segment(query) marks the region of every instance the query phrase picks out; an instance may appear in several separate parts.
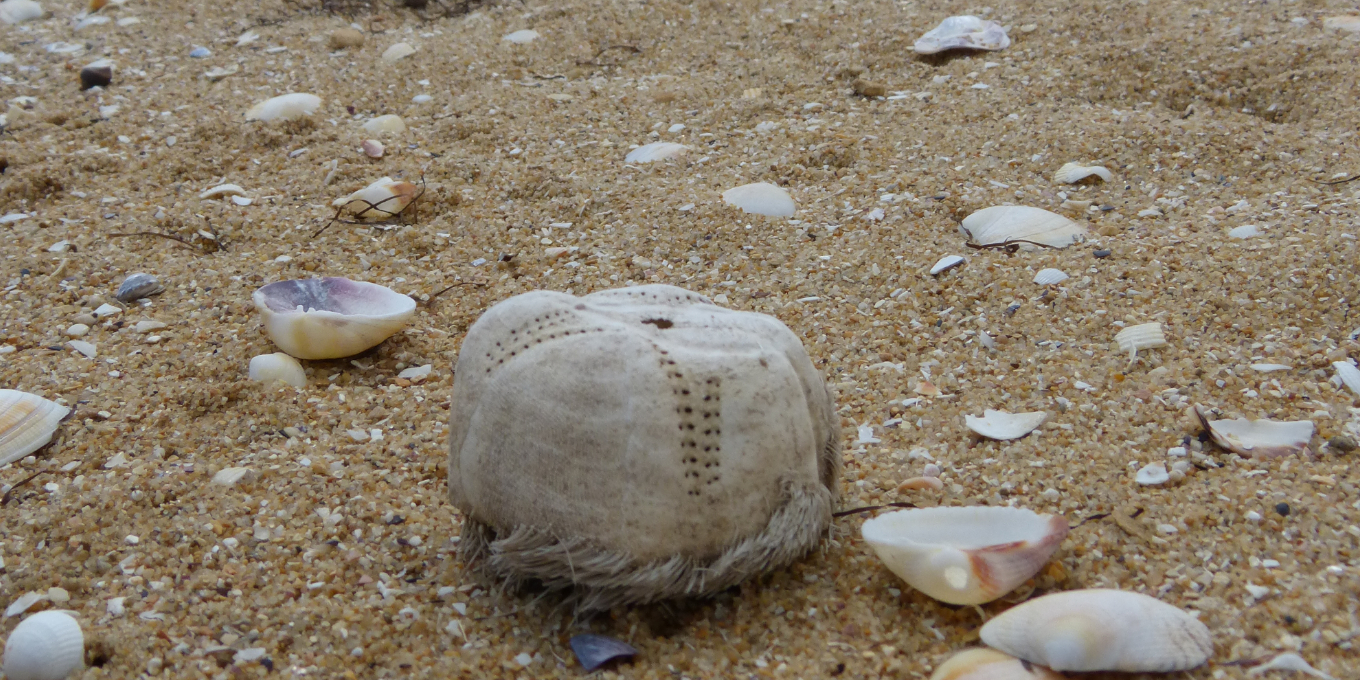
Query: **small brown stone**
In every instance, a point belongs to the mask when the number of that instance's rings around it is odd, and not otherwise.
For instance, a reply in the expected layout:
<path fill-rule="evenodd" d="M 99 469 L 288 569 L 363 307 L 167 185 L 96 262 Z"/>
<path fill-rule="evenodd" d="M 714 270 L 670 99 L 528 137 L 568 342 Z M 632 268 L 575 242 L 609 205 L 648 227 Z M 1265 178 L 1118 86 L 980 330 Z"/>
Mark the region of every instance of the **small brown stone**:
<path fill-rule="evenodd" d="M 1347 453 L 1354 451 L 1357 447 L 1357 443 L 1353 438 L 1346 436 L 1337 436 L 1331 438 L 1328 442 L 1328 446 L 1335 449 L 1340 452 Z"/>
<path fill-rule="evenodd" d="M 81 69 L 79 76 L 82 90 L 90 89 L 94 87 L 106 87 L 111 84 L 112 76 L 112 67 L 107 65 L 90 65 Z"/>
<path fill-rule="evenodd" d="M 332 49 L 343 49 L 357 47 L 361 46 L 364 42 L 364 36 L 360 31 L 350 28 L 342 28 L 331 33 L 329 43 Z"/>
<path fill-rule="evenodd" d="M 856 79 L 853 84 L 853 88 L 856 94 L 866 97 L 878 97 L 885 96 L 887 91 L 885 85 L 861 79 Z"/>

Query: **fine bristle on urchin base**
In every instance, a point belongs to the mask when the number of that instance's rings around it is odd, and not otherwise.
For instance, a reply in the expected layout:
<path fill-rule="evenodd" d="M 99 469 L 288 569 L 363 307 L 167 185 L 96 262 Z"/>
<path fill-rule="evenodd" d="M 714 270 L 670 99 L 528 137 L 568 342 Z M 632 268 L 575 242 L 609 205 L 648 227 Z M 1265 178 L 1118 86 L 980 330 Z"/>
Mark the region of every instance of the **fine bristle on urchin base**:
<path fill-rule="evenodd" d="M 753 576 L 788 565 L 814 548 L 832 521 L 833 493 L 827 486 L 785 483 L 781 491 L 781 504 L 760 534 L 735 543 L 713 559 L 701 560 L 679 556 L 643 565 L 634 564 L 627 556 L 597 548 L 583 539 L 562 539 L 545 530 L 532 527 L 518 527 L 503 533 L 470 517 L 464 519 L 460 543 L 460 555 L 465 562 L 515 586 L 536 582 L 551 591 L 564 591 L 567 604 L 574 605 L 578 612 L 604 611 L 618 605 L 645 604 L 678 597 L 704 597 L 716 594 Z"/>

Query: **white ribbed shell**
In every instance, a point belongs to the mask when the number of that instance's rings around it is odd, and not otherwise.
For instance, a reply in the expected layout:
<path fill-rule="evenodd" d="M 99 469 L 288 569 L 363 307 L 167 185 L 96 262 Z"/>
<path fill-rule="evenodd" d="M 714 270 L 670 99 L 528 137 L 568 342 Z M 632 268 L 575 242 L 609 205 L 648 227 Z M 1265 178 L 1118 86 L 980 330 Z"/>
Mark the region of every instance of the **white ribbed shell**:
<path fill-rule="evenodd" d="M 60 611 L 45 611 L 34 614 L 23 621 L 11 632 L 5 646 L 3 667 L 8 680 L 64 680 L 84 666 L 84 639 L 79 623 L 68 614 Z"/>
<path fill-rule="evenodd" d="M 1010 40 L 1002 26 L 996 22 L 969 15 L 947 17 L 935 28 L 922 35 L 914 44 L 914 50 L 921 54 L 933 54 L 952 49 L 1000 50 L 1010 46 Z"/>
<path fill-rule="evenodd" d="M 22 459 L 48 443 L 62 420 L 71 409 L 36 395 L 14 390 L 0 389 L 0 466 Z"/>
<path fill-rule="evenodd" d="M 1096 176 L 1105 181 L 1112 181 L 1113 175 L 1108 169 L 1102 166 L 1084 166 L 1078 163 L 1072 162 L 1064 165 L 1054 174 L 1053 181 L 1059 183 L 1074 184 L 1092 176 Z"/>
<path fill-rule="evenodd" d="M 1033 283 L 1040 285 L 1052 285 L 1063 282 L 1069 278 L 1067 274 L 1060 270 L 1052 268 L 1046 268 L 1038 272 L 1033 279 Z"/>

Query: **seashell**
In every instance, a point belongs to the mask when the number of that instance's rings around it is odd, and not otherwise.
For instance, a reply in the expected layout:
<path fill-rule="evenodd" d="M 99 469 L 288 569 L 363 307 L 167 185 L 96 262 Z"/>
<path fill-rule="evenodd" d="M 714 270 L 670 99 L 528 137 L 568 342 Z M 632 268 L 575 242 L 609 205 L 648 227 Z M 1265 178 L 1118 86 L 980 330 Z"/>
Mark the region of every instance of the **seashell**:
<path fill-rule="evenodd" d="M 234 64 L 224 67 L 215 67 L 204 73 L 204 77 L 210 81 L 215 82 L 229 76 L 239 72 L 239 67 Z"/>
<path fill-rule="evenodd" d="M 213 476 L 212 483 L 222 486 L 230 487 L 244 481 L 246 484 L 253 482 L 258 476 L 254 470 L 244 467 L 228 467 L 219 471 Z"/>
<path fill-rule="evenodd" d="M 1170 474 L 1163 463 L 1158 462 L 1156 463 L 1150 463 L 1137 471 L 1135 475 L 1135 482 L 1141 485 L 1148 485 L 1153 486 L 1162 484 L 1170 480 Z"/>
<path fill-rule="evenodd" d="M 864 521 L 861 531 L 865 540 L 887 567 L 914 588 L 937 600 L 953 604 L 981 604 L 1001 597 L 1034 576 L 1046 563 L 1068 533 L 1068 523 L 1062 516 L 1040 515 L 1028 510 L 1008 507 L 936 507 L 895 511 Z"/>
<path fill-rule="evenodd" d="M 897 491 L 918 490 L 930 489 L 933 490 L 943 490 L 943 481 L 934 476 L 923 476 L 910 478 L 905 480 L 897 486 Z"/>
<path fill-rule="evenodd" d="M 15 390 L 0 389 L 0 466 L 19 460 L 45 446 L 51 439 L 61 421 L 70 413 L 70 409 L 40 396 Z"/>
<path fill-rule="evenodd" d="M 1355 33 L 1360 33 L 1360 15 L 1340 15 L 1342 16 L 1325 17 L 1322 22 L 1324 29 L 1333 30 L 1340 30 Z"/>
<path fill-rule="evenodd" d="M 1121 351 L 1129 353 L 1131 361 L 1135 356 L 1138 350 L 1165 347 L 1167 342 L 1160 323 L 1148 323 L 1127 327 L 1116 334 L 1114 341 Z"/>
<path fill-rule="evenodd" d="M 97 349 L 95 345 L 88 342 L 76 340 L 66 342 L 66 345 L 75 350 L 89 359 L 93 359 L 97 357 Z"/>
<path fill-rule="evenodd" d="M 385 149 L 384 145 L 379 141 L 370 139 L 362 142 L 361 147 L 364 154 L 372 158 L 380 158 L 384 155 Z"/>
<path fill-rule="evenodd" d="M 153 275 L 142 273 L 134 273 L 127 276 L 115 292 L 115 298 L 121 302 L 128 303 L 163 292 L 166 287 Z"/>
<path fill-rule="evenodd" d="M 93 315 L 98 318 L 101 319 L 119 314 L 123 311 L 120 307 L 106 303 L 101 305 L 93 311 Z"/>
<path fill-rule="evenodd" d="M 373 118 L 365 123 L 361 129 L 374 134 L 385 133 L 399 133 L 407 131 L 407 127 L 404 121 L 400 116 L 393 114 L 388 114 Z"/>
<path fill-rule="evenodd" d="M 1055 174 L 1052 180 L 1056 183 L 1074 184 L 1094 175 L 1105 181 L 1112 181 L 1113 177 L 1111 172 L 1103 166 L 1086 166 L 1073 162 L 1064 164 Z"/>
<path fill-rule="evenodd" d="M 4 0 L 0 5 L 0 20 L 7 24 L 16 24 L 38 19 L 44 17 L 44 12 L 40 4 L 31 0 Z"/>
<path fill-rule="evenodd" d="M 1243 225 L 1229 230 L 1228 234 L 1231 238 L 1242 239 L 1252 238 L 1261 234 L 1259 228 L 1255 225 Z"/>
<path fill-rule="evenodd" d="M 83 67 L 79 73 L 82 91 L 96 87 L 106 87 L 111 84 L 113 72 L 113 63 L 107 59 L 101 59 Z"/>
<path fill-rule="evenodd" d="M 1059 671 L 1171 672 L 1190 669 L 1204 664 L 1214 651 L 1209 629 L 1192 615 L 1149 596 L 1127 591 L 1098 589 L 1055 593 L 1034 599 L 1012 608 L 988 621 L 980 631 L 981 640 L 989 646 L 1024 660 Z"/>
<path fill-rule="evenodd" d="M 985 246 L 1019 242 L 1022 250 L 1033 250 L 1036 245 L 1061 248 L 1083 241 L 1087 235 L 1086 229 L 1063 216 L 1038 208 L 1023 206 L 993 206 L 975 212 L 963 219 L 960 230 L 978 245 Z"/>
<path fill-rule="evenodd" d="M 924 34 L 914 44 L 915 51 L 920 54 L 933 54 L 952 49 L 1000 50 L 1010 46 L 1010 41 L 1005 30 L 1000 24 L 969 15 L 947 17 L 935 28 Z"/>
<path fill-rule="evenodd" d="M 1271 372 L 1283 370 L 1288 370 L 1292 368 L 1292 366 L 1283 364 L 1271 363 L 1255 363 L 1250 365 L 1251 368 L 1259 372 Z"/>
<path fill-rule="evenodd" d="M 942 258 L 935 263 L 929 271 L 930 275 L 934 276 L 961 265 L 967 261 L 964 257 L 955 255 L 949 255 Z"/>
<path fill-rule="evenodd" d="M 1220 446 L 1235 453 L 1260 459 L 1280 457 L 1298 453 L 1311 454 L 1309 445 L 1314 433 L 1314 424 L 1310 421 L 1291 421 L 1251 420 L 1243 418 L 1232 420 L 1208 420 L 1207 413 L 1201 406 L 1195 406 L 1195 412 L 1204 428 L 1208 430 L 1213 441 Z"/>
<path fill-rule="evenodd" d="M 739 208 L 748 213 L 777 217 L 785 217 L 794 215 L 796 208 L 792 197 L 782 188 L 766 182 L 759 182 L 739 186 L 723 192 L 722 197 L 723 201 Z"/>
<path fill-rule="evenodd" d="M 301 93 L 290 93 L 271 98 L 256 104 L 247 111 L 246 116 L 247 121 L 259 120 L 265 122 L 270 122 L 278 120 L 289 120 L 309 116 L 319 108 L 322 102 L 321 98 L 311 94 Z"/>
<path fill-rule="evenodd" d="M 1260 675 L 1272 670 L 1281 670 L 1301 672 L 1321 680 L 1335 680 L 1337 679 L 1313 667 L 1296 653 L 1286 652 L 1276 656 L 1266 663 L 1256 666 L 1247 671 L 1247 677 Z M 1360 31 L 1360 26 L 1356 30 Z"/>
<path fill-rule="evenodd" d="M 386 62 L 394 62 L 409 56 L 415 53 L 417 49 L 402 41 L 391 46 L 384 51 L 380 58 Z"/>
<path fill-rule="evenodd" d="M 542 36 L 537 31 L 530 29 L 521 29 L 505 35 L 502 38 L 503 41 L 521 45 L 530 43 Z"/>
<path fill-rule="evenodd" d="M 663 160 L 679 156 L 687 152 L 691 148 L 685 145 L 669 142 L 657 142 L 641 146 L 629 152 L 625 158 L 625 163 L 646 163 Z"/>
<path fill-rule="evenodd" d="M 255 356 L 250 360 L 248 372 L 250 381 L 267 382 L 274 380 L 278 380 L 298 388 L 305 387 L 307 382 L 304 369 L 297 359 L 285 353 L 275 353 Z"/>
<path fill-rule="evenodd" d="M 594 634 L 581 634 L 572 637 L 569 642 L 573 652 L 585 671 L 590 672 L 610 661 L 635 656 L 638 652 L 635 648 L 621 641 L 611 637 Z"/>
<path fill-rule="evenodd" d="M 253 31 L 248 30 L 240 35 L 236 41 L 235 46 L 240 47 L 245 46 L 254 42 L 260 38 L 259 34 Z"/>
<path fill-rule="evenodd" d="M 1069 276 L 1060 270 L 1051 268 L 1047 268 L 1038 272 L 1033 279 L 1033 283 L 1040 285 L 1053 285 L 1067 280 Z"/>
<path fill-rule="evenodd" d="M 938 666 L 928 680 L 1064 680 L 1064 676 L 1041 666 L 1037 666 L 995 650 L 984 648 L 974 648 L 960 652 Z"/>
<path fill-rule="evenodd" d="M 418 194 L 419 188 L 408 182 L 394 180 L 389 177 L 383 177 L 370 185 L 332 203 L 333 207 L 341 208 L 344 213 L 363 220 L 377 220 L 388 219 L 401 213 Z"/>
<path fill-rule="evenodd" d="M 991 439 L 1004 441 L 1017 439 L 1023 437 L 1039 427 L 1047 418 L 1047 412 L 1032 412 L 1013 414 L 999 410 L 986 409 L 982 418 L 978 418 L 971 415 L 965 415 L 966 426 L 975 433 Z"/>
<path fill-rule="evenodd" d="M 245 196 L 245 190 L 238 185 L 228 183 L 215 186 L 199 194 L 200 199 L 208 199 L 221 198 L 233 196 Z"/>
<path fill-rule="evenodd" d="M 409 367 L 400 371 L 397 377 L 415 382 L 419 382 L 429 377 L 433 370 L 433 364 L 424 364 L 426 365 Z"/>
<path fill-rule="evenodd" d="M 1338 379 L 1357 396 L 1360 396 L 1360 370 L 1348 361 L 1337 361 L 1332 364 Z"/>
<path fill-rule="evenodd" d="M 375 346 L 402 329 L 414 314 L 415 300 L 380 285 L 335 277 L 328 278 L 279 281 L 260 288 L 253 295 L 254 304 L 263 317 L 266 333 L 284 352 L 301 359 L 329 359 L 353 355 Z"/>
<path fill-rule="evenodd" d="M 5 610 L 4 616 L 8 618 L 22 614 L 30 608 L 40 602 L 47 600 L 47 594 L 30 591 L 15 599 Z"/>
<path fill-rule="evenodd" d="M 10 634 L 5 646 L 3 669 L 8 680 L 64 680 L 82 668 L 84 663 L 84 637 L 79 623 L 66 612 L 52 610 L 36 613 L 20 622 Z"/>
<path fill-rule="evenodd" d="M 515 581 L 534 578 L 552 590 L 572 589 L 581 611 L 719 592 L 752 576 L 788 565 L 814 547 L 829 526 L 840 461 L 840 431 L 831 395 L 796 335 L 774 317 L 720 308 L 701 295 L 662 284 L 596 292 L 583 298 L 545 290 L 522 294 L 493 306 L 469 329 L 461 347 L 452 390 L 449 473 L 450 499 L 465 517 L 460 545 L 465 558 L 499 577 Z"/>

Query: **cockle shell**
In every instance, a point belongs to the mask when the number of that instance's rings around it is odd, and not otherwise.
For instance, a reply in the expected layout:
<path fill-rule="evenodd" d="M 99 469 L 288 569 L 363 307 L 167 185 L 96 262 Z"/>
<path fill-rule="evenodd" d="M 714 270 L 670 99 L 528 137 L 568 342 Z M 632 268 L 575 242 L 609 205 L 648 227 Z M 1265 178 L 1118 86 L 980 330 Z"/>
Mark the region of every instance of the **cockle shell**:
<path fill-rule="evenodd" d="M 1114 341 L 1120 350 L 1129 354 L 1131 359 L 1135 357 L 1138 350 L 1165 347 L 1167 342 L 1160 323 L 1148 323 L 1127 327 L 1116 334 Z"/>
<path fill-rule="evenodd" d="M 21 459 L 49 443 L 61 420 L 70 413 L 70 409 L 57 403 L 33 394 L 15 390 L 0 389 L 0 467 Z"/>
<path fill-rule="evenodd" d="M 271 98 L 258 103 L 249 109 L 246 113 L 246 121 L 257 121 L 270 122 L 278 120 L 289 120 L 309 116 L 319 108 L 322 102 L 321 98 L 312 94 L 300 93 L 290 93 Z"/>
<path fill-rule="evenodd" d="M 366 122 L 361 129 L 374 134 L 385 133 L 399 133 L 407 131 L 407 127 L 404 121 L 400 116 L 393 114 L 385 114 L 387 115 L 378 116 Z"/>
<path fill-rule="evenodd" d="M 1063 282 L 1070 277 L 1059 269 L 1047 268 L 1038 272 L 1033 279 L 1033 283 L 1040 285 L 1052 285 Z"/>
<path fill-rule="evenodd" d="M 249 380 L 260 382 L 266 382 L 277 380 L 299 388 L 304 387 L 307 381 L 304 369 L 297 359 L 285 353 L 274 353 L 252 357 L 248 369 Z"/>
<path fill-rule="evenodd" d="M 688 151 L 690 147 L 681 144 L 669 142 L 657 142 L 644 145 L 630 151 L 625 158 L 625 163 L 646 163 L 663 160 L 681 155 Z"/>
<path fill-rule="evenodd" d="M 415 300 L 380 285 L 341 278 L 323 278 L 281 281 L 265 285 L 253 294 L 254 305 L 261 312 L 268 337 L 285 352 L 300 359 L 329 359 L 353 355 L 375 346 L 402 329 L 414 314 Z"/>
<path fill-rule="evenodd" d="M 1216 444 L 1235 453 L 1260 459 L 1280 457 L 1298 453 L 1311 454 L 1309 446 L 1314 433 L 1314 424 L 1310 421 L 1292 421 L 1280 422 L 1268 420 L 1251 420 L 1243 418 L 1232 420 L 1209 420 L 1203 407 L 1195 406 L 1195 413 Z"/>
<path fill-rule="evenodd" d="M 493 306 L 469 329 L 461 347 L 452 390 L 449 473 L 449 496 L 464 518 L 460 549 L 466 559 L 513 583 L 534 579 L 554 590 L 571 589 L 583 610 L 719 592 L 752 576 L 787 565 L 815 546 L 829 525 L 840 462 L 840 434 L 831 394 L 794 333 L 772 316 L 720 308 L 701 295 L 663 284 L 597 292 L 580 298 L 548 290 L 521 294 Z"/>
<path fill-rule="evenodd" d="M 1028 510 L 1006 507 L 937 507 L 890 512 L 866 521 L 861 528 L 864 539 L 891 570 L 914 588 L 937 600 L 953 604 L 981 604 L 1003 596 L 1035 575 L 1047 562 L 1068 533 L 1068 523 L 1062 516 L 1040 515 Z"/>
<path fill-rule="evenodd" d="M 51 610 L 33 614 L 18 624 L 6 641 L 3 664 L 4 671 L 8 680 L 65 680 L 84 666 L 84 638 L 79 623 L 70 615 L 61 611 Z"/>
<path fill-rule="evenodd" d="M 995 650 L 984 648 L 973 648 L 958 653 L 936 668 L 929 680 L 1064 680 L 1064 676 L 1041 666 L 1037 666 Z"/>
<path fill-rule="evenodd" d="M 127 276 L 115 292 L 115 298 L 124 303 L 130 303 L 140 299 L 156 295 L 164 291 L 165 287 L 154 275 L 143 273 L 134 273 Z"/>
<path fill-rule="evenodd" d="M 768 216 L 783 217 L 794 215 L 796 209 L 794 201 L 788 193 L 780 187 L 766 182 L 759 182 L 739 186 L 725 191 L 722 195 L 723 201 L 742 209 L 744 212 Z"/>
<path fill-rule="evenodd" d="M 933 54 L 952 49 L 1002 50 L 1010 45 L 1010 40 L 1001 24 L 969 15 L 947 17 L 935 28 L 922 35 L 914 44 L 915 52 L 922 54 Z"/>
<path fill-rule="evenodd" d="M 935 263 L 929 271 L 930 275 L 934 276 L 965 263 L 966 259 L 961 256 L 953 255 L 949 255 L 943 257 Z"/>
<path fill-rule="evenodd" d="M 1059 671 L 1169 672 L 1190 669 L 1205 663 L 1214 649 L 1208 627 L 1187 612 L 1148 596 L 1128 591 L 1093 589 L 1055 593 L 1034 599 L 1012 608 L 990 620 L 980 630 L 981 639 L 985 644 L 1022 659 Z"/>
<path fill-rule="evenodd" d="M 1113 175 L 1108 169 L 1102 166 L 1084 166 L 1078 163 L 1073 162 L 1063 165 L 1055 174 L 1052 180 L 1056 183 L 1074 184 L 1094 175 L 1105 181 L 1112 181 Z"/>
<path fill-rule="evenodd" d="M 985 246 L 1018 242 L 1022 250 L 1031 250 L 1036 248 L 1035 244 L 1056 248 L 1063 248 L 1084 240 L 1087 235 L 1086 229 L 1065 217 L 1043 209 L 1025 206 L 993 206 L 975 212 L 964 218 L 959 229 L 976 244 Z"/>
<path fill-rule="evenodd" d="M 379 220 L 388 219 L 400 214 L 419 193 L 419 187 L 409 182 L 393 180 L 389 177 L 383 177 L 364 188 L 354 192 L 348 196 L 334 201 L 333 207 L 342 208 L 342 212 L 361 220 Z"/>
<path fill-rule="evenodd" d="M 44 17 L 44 11 L 39 3 L 31 0 L 5 0 L 0 3 L 0 20 L 7 24 L 16 24 L 38 19 Z"/>
<path fill-rule="evenodd" d="M 1332 363 L 1337 377 L 1343 385 L 1350 389 L 1354 395 L 1360 396 L 1360 370 L 1353 364 L 1348 361 L 1337 361 Z"/>
<path fill-rule="evenodd" d="M 1023 437 L 1039 427 L 1047 418 L 1047 412 L 1031 412 L 1014 414 L 998 410 L 986 409 L 982 418 L 965 414 L 965 423 L 968 428 L 979 435 L 996 440 L 1006 441 Z"/>

